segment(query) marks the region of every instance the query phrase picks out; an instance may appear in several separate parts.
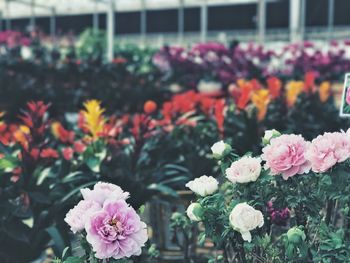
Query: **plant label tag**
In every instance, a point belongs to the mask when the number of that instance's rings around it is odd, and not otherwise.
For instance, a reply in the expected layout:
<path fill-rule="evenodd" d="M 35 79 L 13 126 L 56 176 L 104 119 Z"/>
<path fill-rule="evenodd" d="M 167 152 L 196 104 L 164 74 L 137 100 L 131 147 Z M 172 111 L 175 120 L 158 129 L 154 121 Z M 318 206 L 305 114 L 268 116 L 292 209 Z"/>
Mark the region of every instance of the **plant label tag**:
<path fill-rule="evenodd" d="M 340 116 L 343 117 L 350 117 L 350 73 L 347 73 L 345 76 L 343 88 L 341 104 L 340 109 Z"/>

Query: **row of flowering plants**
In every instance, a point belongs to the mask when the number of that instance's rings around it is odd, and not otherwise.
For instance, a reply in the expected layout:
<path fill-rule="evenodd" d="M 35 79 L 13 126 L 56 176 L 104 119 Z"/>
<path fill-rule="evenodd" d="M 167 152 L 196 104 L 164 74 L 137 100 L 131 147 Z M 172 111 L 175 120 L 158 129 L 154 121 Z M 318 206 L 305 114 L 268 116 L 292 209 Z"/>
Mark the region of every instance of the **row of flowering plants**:
<path fill-rule="evenodd" d="M 300 43 L 281 46 L 264 47 L 251 43 L 245 44 L 233 43 L 229 46 L 215 42 L 198 44 L 194 45 L 190 48 L 186 48 L 174 46 L 167 46 L 159 50 L 153 57 L 153 62 L 163 73 L 165 78 L 171 89 L 196 89 L 206 89 L 206 86 L 212 86 L 212 89 L 226 89 L 231 83 L 243 78 L 254 78 L 261 79 L 274 75 L 284 79 L 300 79 L 307 71 L 314 71 L 321 76 L 323 80 L 339 81 L 350 68 L 350 57 L 347 51 L 350 41 L 339 42 L 333 41 L 328 44 L 326 49 L 322 46 L 309 42 Z"/>
<path fill-rule="evenodd" d="M 275 130 L 266 131 L 263 141 L 264 147 L 260 156 L 254 156 L 250 153 L 240 156 L 235 153 L 230 145 L 221 141 L 212 145 L 212 157 L 217 160 L 222 176 L 216 179 L 211 176 L 203 176 L 185 184 L 196 194 L 196 198 L 187 210 L 188 219 L 183 219 L 182 223 L 184 227 L 189 224 L 200 224 L 199 244 L 203 244 L 207 238 L 211 239 L 220 253 L 210 259 L 210 262 L 347 262 L 350 255 L 349 244 L 349 207 L 350 133 L 341 131 L 319 135 L 311 141 L 306 141 L 301 135 L 289 134 L 281 134 Z M 191 254 L 186 260 L 191 260 Z"/>
<path fill-rule="evenodd" d="M 183 133 L 187 130 L 194 131 L 199 127 L 202 131 L 202 137 L 209 136 L 206 140 L 214 141 L 218 138 L 225 138 L 231 141 L 238 153 L 244 153 L 248 151 L 259 151 L 259 140 L 265 130 L 275 128 L 282 131 L 298 133 L 310 139 L 325 131 L 334 131 L 348 127 L 348 122 L 340 117 L 334 99 L 334 92 L 331 82 L 326 81 L 318 82 L 316 72 L 308 72 L 302 81 L 291 80 L 285 83 L 277 77 L 269 77 L 263 82 L 254 79 L 250 80 L 241 79 L 229 86 L 228 91 L 203 92 L 189 91 L 175 95 L 160 107 L 161 119 L 160 123 L 164 129 L 174 132 L 178 131 Z M 197 140 L 193 136 L 191 140 Z M 191 143 L 189 139 L 185 142 Z"/>

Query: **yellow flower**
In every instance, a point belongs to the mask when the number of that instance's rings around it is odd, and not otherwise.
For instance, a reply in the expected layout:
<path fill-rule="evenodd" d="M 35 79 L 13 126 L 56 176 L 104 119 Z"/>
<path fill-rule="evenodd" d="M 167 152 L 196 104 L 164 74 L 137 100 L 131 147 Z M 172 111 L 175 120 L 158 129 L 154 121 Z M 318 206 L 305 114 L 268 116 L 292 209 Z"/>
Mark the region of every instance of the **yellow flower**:
<path fill-rule="evenodd" d="M 89 100 L 84 103 L 85 110 L 82 111 L 85 121 L 85 127 L 91 134 L 94 139 L 98 137 L 101 132 L 103 131 L 104 125 L 106 121 L 103 115 L 104 111 L 105 113 L 105 109 L 100 107 L 101 102 L 96 100 Z"/>
<path fill-rule="evenodd" d="M 56 121 L 52 123 L 51 126 L 51 131 L 55 138 L 59 138 L 59 131 L 60 123 Z"/>
<path fill-rule="evenodd" d="M 287 105 L 289 106 L 293 106 L 295 103 L 299 95 L 303 90 L 304 86 L 304 82 L 300 81 L 292 81 L 287 84 L 287 91 L 286 95 L 287 99 Z"/>
<path fill-rule="evenodd" d="M 328 99 L 331 93 L 331 85 L 329 81 L 326 81 L 322 82 L 319 88 L 319 97 L 321 102 L 326 102 Z"/>
<path fill-rule="evenodd" d="M 252 102 L 258 110 L 258 115 L 257 117 L 259 121 L 263 120 L 264 119 L 267 112 L 267 108 L 270 101 L 270 99 L 269 90 L 265 89 L 261 89 L 256 91 L 252 94 Z"/>

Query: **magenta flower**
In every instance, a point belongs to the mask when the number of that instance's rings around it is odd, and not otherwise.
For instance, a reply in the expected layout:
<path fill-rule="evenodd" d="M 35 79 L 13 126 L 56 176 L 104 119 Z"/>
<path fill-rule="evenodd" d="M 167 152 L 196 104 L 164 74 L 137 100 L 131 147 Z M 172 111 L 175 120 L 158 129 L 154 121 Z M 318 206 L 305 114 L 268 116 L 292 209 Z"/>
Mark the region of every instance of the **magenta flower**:
<path fill-rule="evenodd" d="M 125 200 L 129 197 L 129 193 L 128 192 L 124 192 L 119 186 L 113 184 L 101 182 L 99 182 L 94 186 L 93 190 L 91 190 L 87 188 L 81 189 L 81 193 L 84 199 L 86 200 L 90 200 L 94 201 L 98 203 L 102 206 L 107 199 L 112 198 L 116 200 L 120 199 L 124 199 Z"/>
<path fill-rule="evenodd" d="M 293 134 L 289 135 L 282 135 L 278 137 L 271 139 L 270 144 L 264 147 L 263 150 L 262 159 L 266 161 L 265 168 L 270 169 L 270 173 L 273 175 L 281 174 L 285 180 L 297 174 L 302 174 L 308 172 L 310 169 L 310 163 L 305 157 L 305 153 L 307 149 L 308 144 L 301 135 L 296 135 Z"/>
<path fill-rule="evenodd" d="M 141 250 L 148 238 L 147 233 L 146 224 L 140 220 L 140 218 L 133 208 L 129 207 L 125 200 L 121 199 L 116 201 L 106 201 L 102 210 L 94 214 L 86 224 L 85 227 L 87 234 L 86 239 L 92 246 L 96 258 L 102 259 L 111 258 L 119 259 L 141 254 Z"/>
<path fill-rule="evenodd" d="M 306 155 L 307 159 L 311 162 L 311 166 L 313 171 L 318 173 L 327 171 L 336 164 L 344 161 L 350 158 L 350 137 L 346 133 L 342 132 L 335 132 L 333 133 L 326 133 L 317 137 L 312 141 L 310 146 L 307 151 Z"/>
<path fill-rule="evenodd" d="M 96 202 L 92 201 L 81 200 L 74 208 L 73 208 L 68 212 L 64 220 L 70 227 L 72 232 L 74 233 L 82 231 L 84 229 L 86 221 L 88 221 L 90 217 L 93 213 L 98 211 L 101 210 L 102 206 Z"/>

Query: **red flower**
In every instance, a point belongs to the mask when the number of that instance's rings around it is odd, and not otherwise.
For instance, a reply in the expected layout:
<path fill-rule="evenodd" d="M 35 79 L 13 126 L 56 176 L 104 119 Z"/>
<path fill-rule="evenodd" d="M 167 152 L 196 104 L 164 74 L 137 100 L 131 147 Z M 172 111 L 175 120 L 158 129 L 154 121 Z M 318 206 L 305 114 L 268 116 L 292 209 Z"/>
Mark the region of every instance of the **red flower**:
<path fill-rule="evenodd" d="M 66 147 L 62 149 L 62 154 L 65 160 L 69 161 L 70 160 L 73 158 L 74 151 L 73 150 L 71 147 Z"/>
<path fill-rule="evenodd" d="M 113 64 L 123 64 L 127 62 L 127 60 L 125 58 L 121 57 L 116 57 L 118 58 L 114 58 L 112 61 Z"/>
<path fill-rule="evenodd" d="M 80 141 L 76 141 L 75 143 L 74 141 L 74 151 L 78 153 L 83 153 L 85 151 L 86 147 L 87 146 Z"/>
<path fill-rule="evenodd" d="M 49 107 L 49 104 L 44 104 L 44 102 L 43 101 L 40 101 L 36 102 L 31 102 L 27 103 L 27 108 L 28 106 L 29 111 L 24 111 L 22 116 L 20 116 L 20 117 L 24 123 L 24 124 L 30 128 L 34 128 L 34 123 L 37 122 L 41 122 L 44 115 L 47 111 Z M 45 129 L 41 127 L 40 127 L 37 129 Z M 39 131 L 42 132 L 44 131 Z"/>
<path fill-rule="evenodd" d="M 47 149 L 43 149 L 40 154 L 40 157 L 43 158 L 59 158 L 59 156 L 56 150 L 55 150 L 51 148 L 45 148 Z"/>
<path fill-rule="evenodd" d="M 35 160 L 37 160 L 39 156 L 40 152 L 39 149 L 35 148 L 33 148 L 30 152 L 30 156 Z"/>

